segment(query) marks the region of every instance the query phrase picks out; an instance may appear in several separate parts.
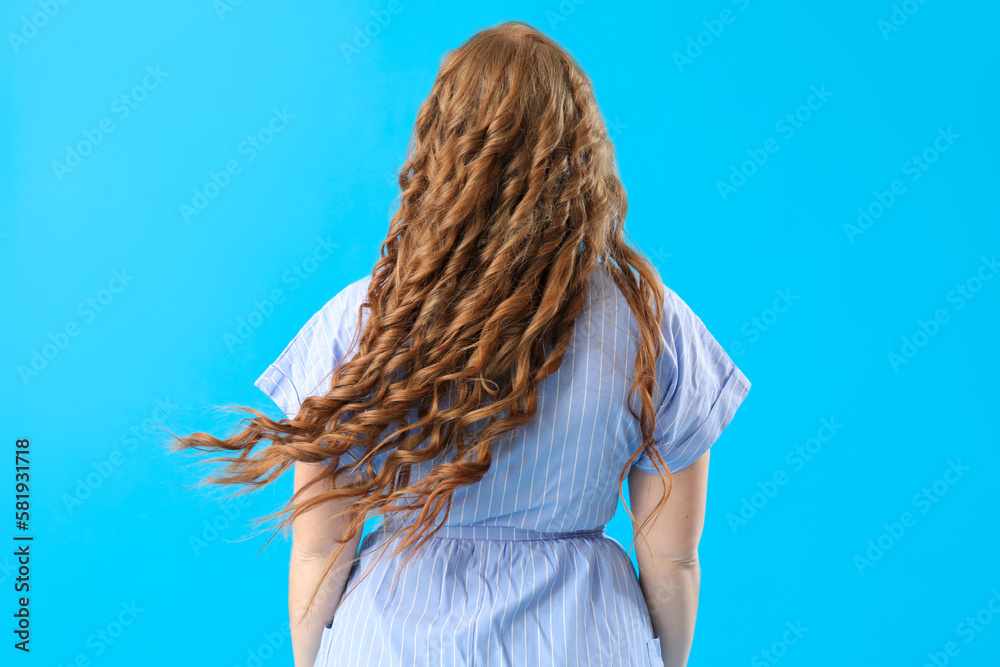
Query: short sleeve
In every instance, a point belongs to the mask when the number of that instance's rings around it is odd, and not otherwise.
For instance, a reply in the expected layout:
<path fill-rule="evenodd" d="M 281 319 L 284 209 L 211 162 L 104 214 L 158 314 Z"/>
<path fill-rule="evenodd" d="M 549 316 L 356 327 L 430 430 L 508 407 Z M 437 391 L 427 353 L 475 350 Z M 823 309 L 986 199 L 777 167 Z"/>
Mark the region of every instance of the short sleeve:
<path fill-rule="evenodd" d="M 750 383 L 698 317 L 680 297 L 667 287 L 664 308 L 662 330 L 664 347 L 656 367 L 657 385 L 662 394 L 656 414 L 654 443 L 672 474 L 693 464 L 711 447 L 731 421 L 736 411 L 749 392 Z M 646 473 L 657 474 L 651 458 L 643 451 L 632 465 Z"/>
<path fill-rule="evenodd" d="M 270 364 L 253 384 L 271 398 L 289 419 L 296 416 L 306 397 L 326 394 L 333 371 L 349 354 L 357 324 L 358 308 L 363 301 L 368 281 L 367 277 L 348 285 L 310 318 L 274 361 Z"/>

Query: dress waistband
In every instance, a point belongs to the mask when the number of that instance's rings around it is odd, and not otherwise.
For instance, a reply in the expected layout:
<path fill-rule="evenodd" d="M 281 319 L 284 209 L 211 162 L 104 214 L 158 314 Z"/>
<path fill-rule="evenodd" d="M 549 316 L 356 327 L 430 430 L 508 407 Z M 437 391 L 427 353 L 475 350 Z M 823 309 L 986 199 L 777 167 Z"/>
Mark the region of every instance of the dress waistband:
<path fill-rule="evenodd" d="M 564 532 L 545 532 L 527 529 L 505 526 L 475 525 L 443 525 L 430 539 L 463 539 L 513 541 L 536 540 L 547 540 L 577 538 L 600 537 L 605 536 L 605 527 L 584 530 Z"/>

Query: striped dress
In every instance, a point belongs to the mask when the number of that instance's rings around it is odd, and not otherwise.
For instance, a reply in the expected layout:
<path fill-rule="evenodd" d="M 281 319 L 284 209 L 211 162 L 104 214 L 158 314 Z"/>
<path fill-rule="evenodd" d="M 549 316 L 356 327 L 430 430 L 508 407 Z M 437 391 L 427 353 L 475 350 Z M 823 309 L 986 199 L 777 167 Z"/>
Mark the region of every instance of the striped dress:
<path fill-rule="evenodd" d="M 628 553 L 604 530 L 619 505 L 618 473 L 641 440 L 638 424 L 626 405 L 636 351 L 637 326 L 625 299 L 602 265 L 590 277 L 587 301 L 560 369 L 541 383 L 537 413 L 530 422 L 496 442 L 493 466 L 479 483 L 457 490 L 446 525 L 415 554 L 406 568 L 400 568 L 401 555 L 390 560 L 386 532 L 379 528 L 365 536 L 332 624 L 324 629 L 315 667 L 405 666 L 414 667 L 593 665 L 603 667 L 662 665 L 660 640 L 652 629 L 649 613 Z M 750 383 L 688 306 L 668 287 L 661 330 L 665 344 L 657 366 L 655 443 L 673 473 L 695 462 L 716 441 L 749 391 Z M 370 275 L 349 285 L 317 311 L 254 384 L 292 417 L 306 396 L 326 393 L 330 371 L 349 354 L 358 306 L 364 300 Z M 654 473 L 651 460 L 642 454 L 633 466 Z M 387 545 L 387 551 L 372 570 L 371 565 Z M 377 470 L 384 462 L 384 453 L 375 458 Z M 423 467 L 410 472 L 418 480 Z M 369 573 L 351 590 L 363 571 Z M 353 451 L 344 460 L 357 460 Z"/>

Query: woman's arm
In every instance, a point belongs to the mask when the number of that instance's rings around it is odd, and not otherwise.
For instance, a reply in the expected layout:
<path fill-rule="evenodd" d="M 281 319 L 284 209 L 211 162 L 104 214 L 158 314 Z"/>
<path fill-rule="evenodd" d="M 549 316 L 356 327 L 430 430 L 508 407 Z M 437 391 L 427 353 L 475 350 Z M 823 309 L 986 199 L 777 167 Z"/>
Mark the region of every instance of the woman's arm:
<path fill-rule="evenodd" d="M 692 643 L 697 613 L 700 578 L 698 547 L 703 528 L 707 490 L 709 455 L 707 451 L 696 462 L 672 476 L 672 489 L 668 500 L 657 516 L 643 527 L 647 540 L 635 530 L 635 544 L 640 584 L 648 606 L 654 632 L 661 640 L 661 649 L 665 667 L 686 667 Z M 630 508 L 639 525 L 652 513 L 664 490 L 664 477 L 633 470 L 629 476 Z"/>
<path fill-rule="evenodd" d="M 310 667 L 314 664 L 320 643 L 323 628 L 331 623 L 345 587 L 350 568 L 360 540 L 360 533 L 348 543 L 319 590 L 308 615 L 301 617 L 315 587 L 320 580 L 329 558 L 339 545 L 336 540 L 347 523 L 347 517 L 333 519 L 334 515 L 346 507 L 348 501 L 327 502 L 299 516 L 292 523 L 293 542 L 289 573 L 289 617 L 295 667 Z M 296 491 L 323 472 L 324 464 L 296 462 L 294 472 L 294 487 Z M 330 488 L 330 480 L 324 480 L 315 484 L 302 494 L 303 499 L 315 496 Z M 342 475 L 337 480 L 338 487 L 348 484 L 354 478 Z"/>

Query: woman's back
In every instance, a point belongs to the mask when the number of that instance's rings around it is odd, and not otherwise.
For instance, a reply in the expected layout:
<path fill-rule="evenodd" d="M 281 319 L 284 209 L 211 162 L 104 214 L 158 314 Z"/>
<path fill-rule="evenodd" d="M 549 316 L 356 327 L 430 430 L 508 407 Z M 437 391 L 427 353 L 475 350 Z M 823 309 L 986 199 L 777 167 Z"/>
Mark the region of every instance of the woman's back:
<path fill-rule="evenodd" d="M 388 533 L 379 529 L 365 538 L 333 623 L 325 632 L 316 665 L 539 665 L 543 664 L 660 665 L 660 648 L 631 562 L 620 544 L 603 533 L 619 504 L 619 474 L 641 440 L 637 423 L 626 402 L 634 375 L 637 327 L 626 299 L 602 264 L 589 277 L 586 301 L 560 368 L 540 383 L 538 409 L 529 422 L 494 441 L 492 466 L 480 482 L 457 488 L 443 527 L 401 568 L 402 556 L 377 558 Z M 668 288 L 661 329 L 665 345 L 656 367 L 656 445 L 673 473 L 687 466 L 711 446 L 749 390 L 749 384 L 694 313 Z M 317 312 L 256 383 L 292 417 L 306 396 L 324 393 L 327 374 L 347 355 L 370 276 L 352 283 Z M 444 458 L 437 458 L 410 471 L 416 480 Z M 654 471 L 645 453 L 632 466 L 646 472 Z M 374 457 L 377 470 L 387 453 Z M 340 460 L 357 460 L 353 451 Z"/>
<path fill-rule="evenodd" d="M 289 580 L 290 624 L 296 663 L 322 665 L 642 665 L 659 663 L 658 631 L 671 667 L 685 664 L 693 632 L 697 587 L 693 564 L 703 519 L 708 458 L 703 456 L 746 395 L 750 385 L 686 304 L 663 285 L 655 267 L 626 238 L 628 198 L 592 83 L 580 64 L 551 38 L 523 22 L 509 21 L 480 31 L 444 56 L 430 91 L 417 112 L 405 161 L 398 170 L 399 198 L 370 276 L 352 283 L 318 311 L 256 383 L 280 405 L 289 419 L 273 420 L 257 411 L 242 430 L 223 440 L 200 432 L 179 440 L 181 447 L 225 453 L 226 468 L 212 483 L 262 486 L 294 467 L 294 492 L 280 524 L 294 528 Z M 636 541 L 643 589 L 622 546 L 602 533 L 614 514 L 624 474 L 629 475 L 632 516 L 647 526 Z M 672 564 L 685 566 L 683 593 L 648 609 L 641 593 L 673 579 Z M 661 460 L 677 475 L 670 502 L 652 508 L 650 486 L 660 486 Z M 384 526 L 361 541 L 364 520 L 378 515 Z"/>

